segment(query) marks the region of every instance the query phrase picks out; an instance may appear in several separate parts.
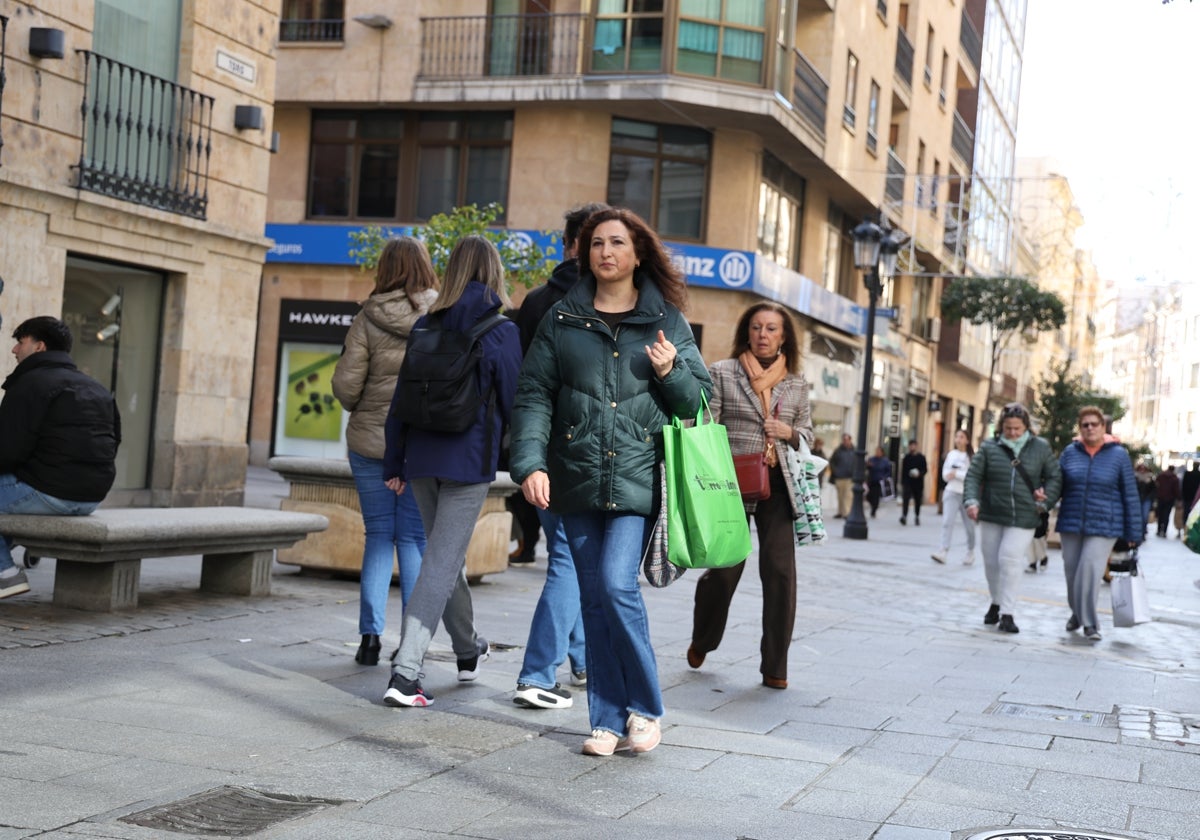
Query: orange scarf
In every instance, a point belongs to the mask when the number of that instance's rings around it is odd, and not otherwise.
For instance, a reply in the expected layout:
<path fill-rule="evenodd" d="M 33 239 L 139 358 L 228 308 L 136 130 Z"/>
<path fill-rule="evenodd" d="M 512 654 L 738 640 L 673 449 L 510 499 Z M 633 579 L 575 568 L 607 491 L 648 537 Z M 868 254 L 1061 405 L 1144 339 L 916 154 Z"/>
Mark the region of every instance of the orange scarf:
<path fill-rule="evenodd" d="M 764 418 L 770 416 L 771 393 L 774 386 L 783 381 L 787 374 L 785 356 L 779 355 L 765 370 L 752 352 L 746 350 L 739 357 L 739 361 L 750 382 L 752 389 L 760 397 Z M 773 441 L 768 437 L 764 454 L 764 459 L 769 466 L 775 466 L 778 460 Z"/>

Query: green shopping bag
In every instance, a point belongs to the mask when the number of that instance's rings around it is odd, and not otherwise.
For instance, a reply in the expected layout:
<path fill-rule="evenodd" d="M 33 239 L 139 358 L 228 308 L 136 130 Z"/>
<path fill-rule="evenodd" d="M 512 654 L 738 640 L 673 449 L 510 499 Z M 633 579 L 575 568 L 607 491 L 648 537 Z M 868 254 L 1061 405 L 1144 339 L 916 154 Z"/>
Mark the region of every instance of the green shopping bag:
<path fill-rule="evenodd" d="M 685 427 L 678 417 L 673 417 L 671 425 L 664 426 L 664 455 L 667 484 L 668 560 L 675 565 L 686 568 L 717 568 L 735 565 L 745 560 L 751 550 L 750 534 L 725 427 L 712 421 L 711 413 L 704 423 L 707 402 L 704 398 L 694 427 Z"/>

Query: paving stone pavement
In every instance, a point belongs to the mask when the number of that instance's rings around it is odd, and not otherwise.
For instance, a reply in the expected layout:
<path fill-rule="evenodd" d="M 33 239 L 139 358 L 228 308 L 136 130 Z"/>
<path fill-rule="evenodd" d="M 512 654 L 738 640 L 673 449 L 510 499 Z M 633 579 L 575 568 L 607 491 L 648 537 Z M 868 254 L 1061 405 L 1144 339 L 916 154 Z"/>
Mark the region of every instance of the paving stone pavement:
<path fill-rule="evenodd" d="M 357 666 L 357 584 L 276 566 L 270 598 L 245 599 L 199 593 L 199 558 L 145 561 L 139 610 L 108 615 L 53 608 L 51 560 L 28 572 L 34 592 L 0 602 L 0 840 L 201 836 L 164 828 L 181 799 L 244 790 L 289 812 L 306 796 L 322 800 L 313 809 L 247 835 L 266 838 L 712 838 L 844 840 L 959 840 L 988 830 L 1034 828 L 1152 839 L 1200 839 L 1200 592 L 1190 583 L 1200 575 L 1200 560 L 1174 539 L 1151 539 L 1142 551 L 1155 621 L 1129 629 L 1113 629 L 1106 610 L 1099 644 L 1067 632 L 1061 561 L 1052 550 L 1049 572 L 1024 577 L 1015 637 L 981 625 L 988 600 L 981 566 L 932 563 L 939 519 L 927 508 L 922 527 L 899 526 L 898 512 L 884 506 L 866 541 L 844 541 L 838 519 L 826 544 L 799 551 L 798 619 L 786 692 L 759 685 L 760 584 L 752 569 L 743 579 L 724 641 L 697 672 L 685 664 L 696 572 L 663 590 L 644 589 L 667 707 L 662 745 L 651 754 L 597 759 L 578 754 L 589 724 L 582 692 L 571 710 L 521 709 L 510 702 L 546 561 L 487 577 L 474 591 L 477 625 L 496 647 L 476 683 L 460 684 L 444 631 L 434 638 L 423 682 L 437 700 L 431 709 L 391 709 L 380 704 L 388 671 Z M 274 506 L 283 492 L 270 473 L 253 469 L 249 503 Z M 241 818 L 267 817 L 273 809 L 226 797 Z M 394 589 L 385 647 L 396 642 L 401 607 Z"/>

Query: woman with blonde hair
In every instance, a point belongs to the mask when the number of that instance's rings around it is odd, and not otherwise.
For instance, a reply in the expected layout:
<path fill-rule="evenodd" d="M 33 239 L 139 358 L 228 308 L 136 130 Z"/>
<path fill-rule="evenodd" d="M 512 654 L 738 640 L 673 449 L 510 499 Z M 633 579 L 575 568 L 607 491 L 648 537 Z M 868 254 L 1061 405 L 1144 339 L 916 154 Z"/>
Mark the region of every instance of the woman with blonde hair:
<path fill-rule="evenodd" d="M 333 393 L 350 415 L 346 431 L 348 454 L 363 517 L 365 537 L 360 580 L 359 631 L 362 639 L 355 660 L 364 665 L 378 664 L 389 589 L 395 558 L 398 567 L 402 604 L 407 604 L 418 575 L 425 546 L 425 533 L 412 494 L 398 496 L 386 487 L 383 479 L 384 427 L 410 330 L 437 298 L 437 279 L 425 244 L 411 236 L 389 239 L 380 252 L 373 291 L 352 322 L 332 378 Z"/>
<path fill-rule="evenodd" d="M 656 511 L 656 466 L 662 455 L 662 428 L 674 416 L 694 417 L 711 382 L 681 307 L 686 306 L 686 286 L 657 236 L 639 216 L 624 208 L 608 208 L 589 215 L 579 235 L 580 280 L 542 318 L 522 368 L 512 431 L 510 471 L 531 504 L 561 514 L 578 576 L 586 640 L 587 688 L 591 734 L 581 746 L 585 755 L 608 756 L 619 750 L 647 753 L 660 743 L 663 703 L 647 615 L 637 577 Z"/>
<path fill-rule="evenodd" d="M 475 523 L 496 473 L 502 427 L 509 421 L 521 363 L 519 332 L 514 322 L 504 320 L 480 336 L 479 385 L 482 393 L 494 394 L 494 400 L 482 400 L 473 423 L 463 432 L 432 431 L 405 424 L 397 410 L 398 387 L 388 416 L 383 474 L 387 487 L 399 495 L 413 494 L 428 537 L 421 569 L 403 618 L 401 642 L 393 658 L 392 674 L 383 702 L 393 706 L 429 706 L 434 700 L 419 683 L 423 661 L 439 621 L 445 625 L 456 656 L 458 681 L 473 681 L 489 650 L 487 641 L 477 634 L 465 569 L 466 552 Z M 505 271 L 496 247 L 482 236 L 468 236 L 457 243 L 449 256 L 441 290 L 428 315 L 420 319 L 414 327 L 465 332 L 509 304 L 505 288 Z"/>

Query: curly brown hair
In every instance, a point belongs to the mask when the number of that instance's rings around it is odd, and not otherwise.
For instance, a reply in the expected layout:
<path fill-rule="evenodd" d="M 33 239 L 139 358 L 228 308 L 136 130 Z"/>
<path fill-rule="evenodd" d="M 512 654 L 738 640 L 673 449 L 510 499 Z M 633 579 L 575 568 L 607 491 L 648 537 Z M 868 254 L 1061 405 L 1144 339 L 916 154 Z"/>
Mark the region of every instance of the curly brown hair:
<path fill-rule="evenodd" d="M 682 312 L 686 311 L 688 299 L 686 284 L 683 273 L 673 264 L 665 247 L 657 235 L 644 220 L 632 211 L 625 208 L 610 207 L 591 214 L 581 228 L 579 237 L 578 256 L 581 273 L 591 273 L 590 256 L 590 243 L 597 226 L 606 221 L 620 221 L 629 232 L 639 266 L 635 273 L 648 278 L 655 283 L 666 301 Z"/>
<path fill-rule="evenodd" d="M 798 372 L 801 355 L 798 332 L 793 319 L 785 307 L 772 301 L 761 301 L 750 306 L 740 317 L 736 326 L 729 358 L 737 358 L 750 347 L 749 334 L 750 323 L 753 317 L 760 312 L 767 311 L 779 314 L 783 318 L 784 332 L 784 340 L 780 350 L 785 359 L 787 370 L 792 373 Z"/>

